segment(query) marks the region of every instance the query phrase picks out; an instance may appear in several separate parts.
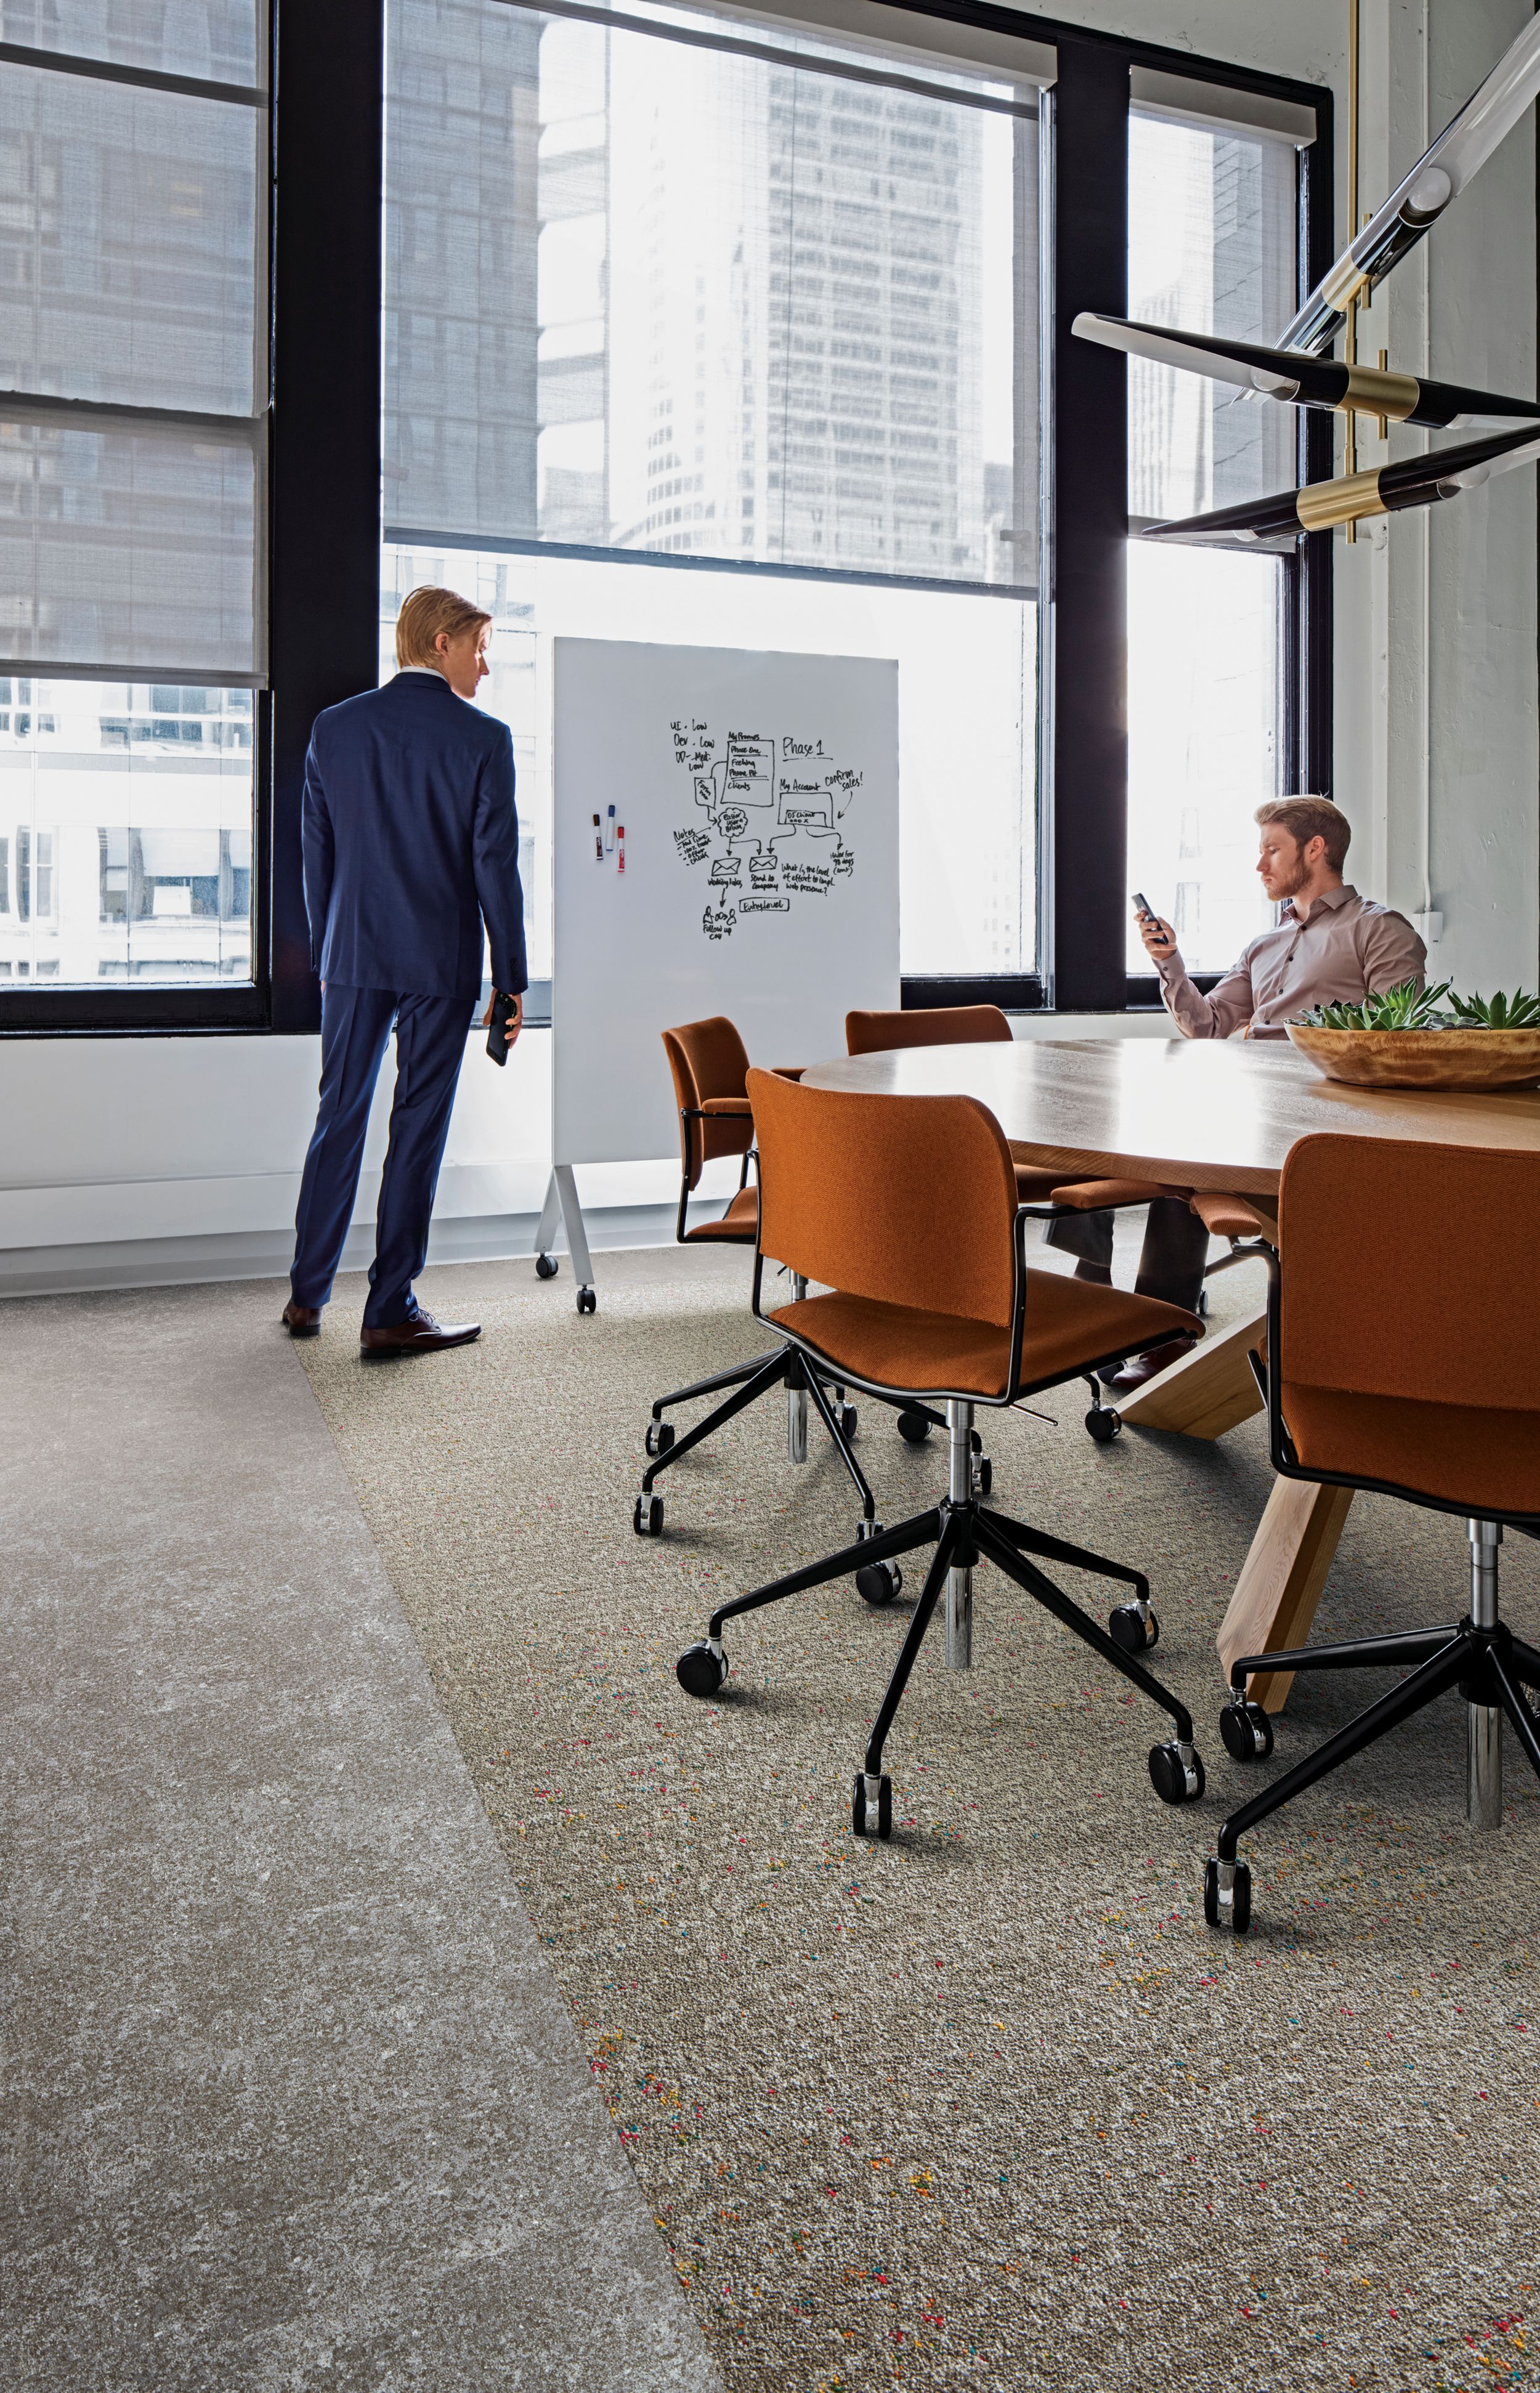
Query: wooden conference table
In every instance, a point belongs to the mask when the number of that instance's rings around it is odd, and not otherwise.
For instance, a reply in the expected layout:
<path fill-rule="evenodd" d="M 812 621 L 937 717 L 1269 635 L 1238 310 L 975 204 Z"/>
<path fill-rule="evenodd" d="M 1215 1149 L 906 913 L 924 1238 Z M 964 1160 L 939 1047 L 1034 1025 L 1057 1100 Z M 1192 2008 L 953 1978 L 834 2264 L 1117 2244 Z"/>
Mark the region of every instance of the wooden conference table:
<path fill-rule="evenodd" d="M 1125 1038 L 911 1048 L 842 1058 L 806 1068 L 803 1078 L 816 1087 L 892 1094 L 969 1094 L 994 1113 L 1018 1161 L 1063 1170 L 1064 1180 L 1138 1176 L 1192 1188 L 1239 1192 L 1273 1209 L 1286 1156 L 1299 1138 L 1322 1131 L 1540 1153 L 1540 1090 L 1492 1093 L 1364 1090 L 1324 1079 L 1287 1041 L 1206 1041 Z M 1305 1641 L 1351 1499 L 1351 1490 L 1277 1479 L 1216 1641 L 1226 1679 L 1233 1655 L 1281 1650 Z M 1124 1422 L 1213 1440 L 1262 1407 L 1246 1354 L 1265 1345 L 1265 1288 L 1245 1320 L 1199 1346 L 1119 1406 Z M 1292 1674 L 1255 1674 L 1250 1693 L 1272 1712 L 1283 1708 Z"/>

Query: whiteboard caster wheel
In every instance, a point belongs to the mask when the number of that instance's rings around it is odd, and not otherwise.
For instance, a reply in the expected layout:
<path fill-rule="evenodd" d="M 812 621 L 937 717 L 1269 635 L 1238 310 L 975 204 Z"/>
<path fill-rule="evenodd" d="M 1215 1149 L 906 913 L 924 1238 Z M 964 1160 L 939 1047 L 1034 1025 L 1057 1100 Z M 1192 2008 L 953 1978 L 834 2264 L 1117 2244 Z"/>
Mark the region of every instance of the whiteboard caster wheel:
<path fill-rule="evenodd" d="M 1274 1739 L 1272 1721 L 1259 1704 L 1236 1697 L 1220 1713 L 1220 1733 L 1226 1749 L 1235 1760 L 1246 1762 L 1269 1757 L 1273 1750 Z"/>
<path fill-rule="evenodd" d="M 930 1437 L 932 1425 L 924 1414 L 912 1410 L 903 1410 L 898 1413 L 896 1425 L 900 1435 L 906 1443 L 916 1445 L 923 1444 Z"/>
<path fill-rule="evenodd" d="M 657 1458 L 666 1454 L 674 1444 L 676 1432 L 673 1424 L 661 1420 L 654 1420 L 648 1424 L 645 1438 L 645 1449 L 649 1457 Z"/>
<path fill-rule="evenodd" d="M 1194 1309 L 1200 1318 L 1208 1319 L 1210 1311 L 1210 1304 L 1208 1291 L 1204 1289 L 1199 1292 Z"/>
<path fill-rule="evenodd" d="M 1115 1642 L 1126 1653 L 1136 1654 L 1157 1644 L 1159 1633 L 1158 1620 L 1152 1611 L 1134 1601 L 1113 1609 L 1108 1617 L 1108 1630 Z"/>
<path fill-rule="evenodd" d="M 536 1275 L 542 1280 L 547 1280 L 555 1276 L 559 1268 L 558 1258 L 544 1252 L 537 1254 L 535 1261 Z"/>
<path fill-rule="evenodd" d="M 592 1286 L 584 1286 L 578 1290 L 576 1298 L 576 1309 L 580 1314 L 594 1314 L 596 1310 L 596 1293 Z"/>
<path fill-rule="evenodd" d="M 708 1639 L 692 1645 L 681 1655 L 676 1666 L 676 1676 L 683 1690 L 696 1699 L 708 1700 L 718 1693 L 728 1674 L 728 1665 L 720 1641 Z"/>
<path fill-rule="evenodd" d="M 643 1494 L 637 1496 L 633 1512 L 633 1528 L 636 1535 L 642 1536 L 659 1537 L 662 1533 L 664 1512 L 663 1500 L 659 1496 Z"/>
<path fill-rule="evenodd" d="M 972 1458 L 972 1484 L 973 1495 L 977 1497 L 988 1497 L 992 1489 L 992 1463 L 988 1457 L 975 1456 Z"/>
<path fill-rule="evenodd" d="M 1248 1865 L 1242 1860 L 1229 1864 L 1211 1858 L 1206 1865 L 1204 1894 L 1204 1914 L 1207 1926 L 1243 1935 L 1249 1929 L 1251 1918 L 1251 1880 Z"/>
<path fill-rule="evenodd" d="M 1095 1406 L 1085 1415 L 1085 1428 L 1095 1442 L 1104 1444 L 1112 1442 L 1120 1432 L 1123 1425 L 1120 1413 L 1115 1408 L 1103 1406 Z"/>
<path fill-rule="evenodd" d="M 842 1432 L 847 1441 L 854 1439 L 856 1433 L 858 1421 L 858 1408 L 852 1405 L 844 1405 L 840 1407 L 837 1417 Z"/>
<path fill-rule="evenodd" d="M 892 1836 L 892 1785 L 890 1775 L 874 1776 L 859 1771 L 854 1778 L 852 1818 L 853 1832 L 858 1836 L 886 1840 Z"/>
<path fill-rule="evenodd" d="M 1168 1804 L 1180 1805 L 1199 1799 L 1205 1791 L 1206 1779 L 1202 1761 L 1194 1746 L 1174 1740 L 1152 1748 L 1149 1757 L 1150 1777 L 1157 1794 Z"/>

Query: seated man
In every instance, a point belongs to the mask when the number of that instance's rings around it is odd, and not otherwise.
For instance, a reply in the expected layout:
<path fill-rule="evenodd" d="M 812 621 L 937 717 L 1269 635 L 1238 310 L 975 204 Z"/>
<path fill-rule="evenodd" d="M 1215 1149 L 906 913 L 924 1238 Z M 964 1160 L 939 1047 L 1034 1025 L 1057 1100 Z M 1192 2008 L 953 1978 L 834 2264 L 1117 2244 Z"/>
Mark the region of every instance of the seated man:
<path fill-rule="evenodd" d="M 1404 916 L 1359 895 L 1341 876 L 1351 829 L 1338 806 L 1319 796 L 1296 796 L 1264 804 L 1255 815 L 1261 832 L 1258 871 L 1268 897 L 1282 906 L 1278 924 L 1249 942 L 1233 969 L 1206 996 L 1188 977 L 1170 924 L 1155 917 L 1141 918 L 1141 935 L 1159 974 L 1164 1003 L 1181 1034 L 1189 1038 L 1285 1039 L 1287 1023 L 1323 1001 L 1357 1001 L 1411 980 L 1424 983 L 1425 946 Z M 1192 1309 L 1198 1299 L 1207 1255 L 1208 1233 L 1182 1200 L 1163 1199 L 1150 1207 L 1136 1290 Z M 1114 1216 L 1103 1211 L 1054 1223 L 1047 1243 L 1080 1257 L 1076 1275 L 1103 1281 L 1110 1277 Z M 1129 1393 L 1179 1357 L 1191 1341 L 1176 1340 L 1104 1375 L 1113 1389 Z"/>

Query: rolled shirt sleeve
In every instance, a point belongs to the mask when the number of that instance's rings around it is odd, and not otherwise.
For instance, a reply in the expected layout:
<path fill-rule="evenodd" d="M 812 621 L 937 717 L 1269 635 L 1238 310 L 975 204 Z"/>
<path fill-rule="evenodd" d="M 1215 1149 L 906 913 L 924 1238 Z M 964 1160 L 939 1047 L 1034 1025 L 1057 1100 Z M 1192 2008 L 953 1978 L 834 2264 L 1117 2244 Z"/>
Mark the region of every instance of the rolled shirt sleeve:
<path fill-rule="evenodd" d="M 1183 1036 L 1194 1039 L 1225 1039 L 1249 1024 L 1254 1009 L 1254 998 L 1249 967 L 1250 948 L 1207 996 L 1193 983 L 1178 950 L 1157 967 L 1164 1003 Z"/>

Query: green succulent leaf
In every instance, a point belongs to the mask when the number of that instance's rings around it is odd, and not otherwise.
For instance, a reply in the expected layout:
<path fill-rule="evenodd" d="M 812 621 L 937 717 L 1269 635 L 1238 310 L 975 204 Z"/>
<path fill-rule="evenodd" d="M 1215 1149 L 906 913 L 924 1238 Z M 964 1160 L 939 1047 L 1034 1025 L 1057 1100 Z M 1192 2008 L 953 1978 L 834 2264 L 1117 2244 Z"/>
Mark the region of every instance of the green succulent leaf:
<path fill-rule="evenodd" d="M 1540 1027 L 1540 996 L 1516 989 L 1511 998 L 1500 989 L 1489 1000 L 1477 995 L 1468 998 L 1452 993 L 1450 1002 L 1461 1027 L 1474 1028 L 1508 1029 Z"/>

